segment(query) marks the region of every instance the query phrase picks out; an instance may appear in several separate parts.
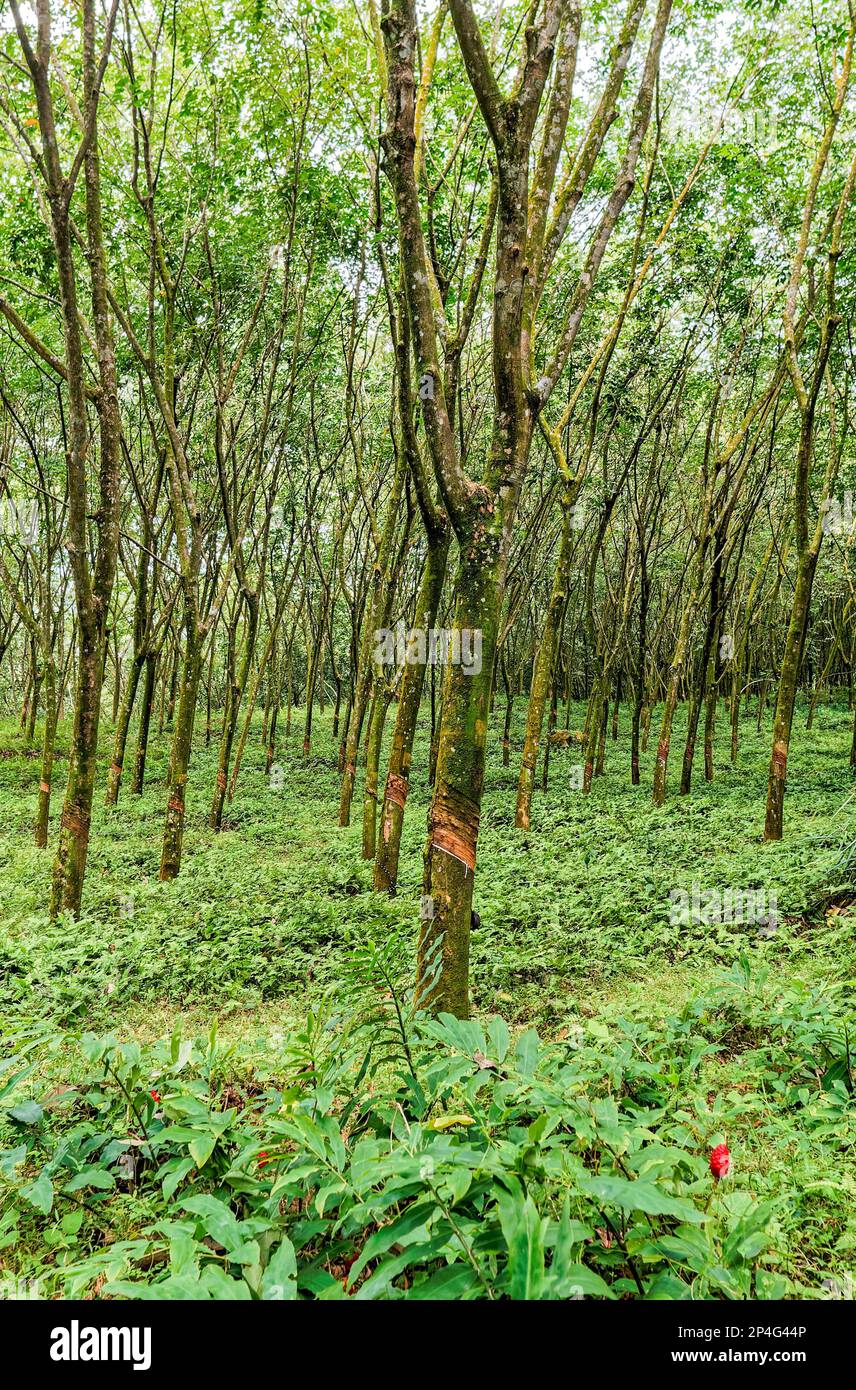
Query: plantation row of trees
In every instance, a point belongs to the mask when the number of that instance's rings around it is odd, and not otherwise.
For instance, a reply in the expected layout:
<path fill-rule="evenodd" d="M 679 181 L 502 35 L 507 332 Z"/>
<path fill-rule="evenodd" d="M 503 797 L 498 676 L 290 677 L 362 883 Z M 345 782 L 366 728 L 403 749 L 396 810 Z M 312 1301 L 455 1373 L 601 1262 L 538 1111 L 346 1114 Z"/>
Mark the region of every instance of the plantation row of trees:
<path fill-rule="evenodd" d="M 52 796 L 64 797 L 54 848 L 52 911 L 80 913 L 94 798 L 111 807 L 143 789 L 151 728 L 172 730 L 159 875 L 179 874 L 187 806 L 205 804 L 217 832 L 261 731 L 268 772 L 291 736 L 313 757 L 313 716 L 330 704 L 341 775 L 340 825 L 362 812 L 362 848 L 379 891 L 395 891 L 418 717 L 430 719 L 430 808 L 419 955 L 423 1003 L 467 1015 L 469 942 L 486 750 L 492 735 L 518 773 L 515 827 L 529 832 L 547 775 L 567 776 L 562 746 L 578 746 L 584 796 L 603 769 L 619 719 L 632 725 L 630 785 L 640 785 L 642 754 L 655 749 L 652 800 L 691 792 L 698 743 L 704 778 L 714 778 L 714 722 L 730 721 L 732 762 L 738 760 L 741 709 L 773 716 L 764 836 L 780 840 L 796 700 L 844 688 L 852 708 L 856 646 L 852 316 L 856 291 L 852 6 L 748 5 L 738 14 L 664 0 L 581 7 L 577 0 L 540 0 L 488 10 L 464 0 L 300 7 L 246 0 L 215 16 L 204 3 L 24 7 L 10 0 L 0 75 L 0 372 L 0 685 L 42 755 L 32 782 L 36 844 L 49 846 Z M 201 727 L 220 744 L 215 785 L 194 781 L 190 753 Z M 55 764 L 57 722 L 73 719 L 68 769 Z M 515 699 L 526 705 L 523 747 L 510 738 Z M 100 778 L 96 755 L 106 719 L 113 757 Z M 437 630 L 451 634 L 444 660 L 431 660 Z"/>

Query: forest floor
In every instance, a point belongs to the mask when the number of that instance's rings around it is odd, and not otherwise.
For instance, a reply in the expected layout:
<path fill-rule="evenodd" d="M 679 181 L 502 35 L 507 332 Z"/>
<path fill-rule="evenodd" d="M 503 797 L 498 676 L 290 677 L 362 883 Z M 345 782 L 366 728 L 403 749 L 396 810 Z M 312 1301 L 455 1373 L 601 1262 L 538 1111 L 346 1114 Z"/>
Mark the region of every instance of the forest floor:
<path fill-rule="evenodd" d="M 799 711 L 786 801 L 786 838 L 776 846 L 761 840 L 770 728 L 757 732 L 754 709 L 741 717 L 739 762 L 731 767 L 724 718 L 717 731 L 715 780 L 706 784 L 699 764 L 690 797 L 676 795 L 683 741 L 674 739 L 670 798 L 661 810 L 651 805 L 652 750 L 642 757 L 642 786 L 630 786 L 628 716 L 622 709 L 618 740 L 607 744 L 606 771 L 586 797 L 572 786 L 573 747 L 551 755 L 549 788 L 536 793 L 530 834 L 513 825 L 520 726 L 514 729 L 512 765 L 503 769 L 498 737 L 491 744 L 481 826 L 471 967 L 474 1017 L 504 1016 L 513 1037 L 534 1026 L 543 1040 L 603 1050 L 622 1044 L 648 1063 L 692 1034 L 679 1075 L 659 1065 L 673 1107 L 696 1163 L 702 1142 L 727 1139 L 741 1188 L 765 1208 L 766 1264 L 751 1286 L 735 1271 L 759 1253 L 748 1236 L 727 1270 L 705 1268 L 713 1296 L 852 1296 L 856 1262 L 856 1155 L 851 1054 L 856 948 L 856 790 L 846 768 L 853 717 L 843 706 L 821 705 L 809 733 Z M 90 1033 L 137 1044 L 148 1059 L 164 1039 L 207 1034 L 216 1018 L 225 1087 L 277 1076 L 276 1052 L 311 1034 L 323 999 L 337 996 L 356 942 L 398 939 L 410 951 L 417 926 L 427 796 L 425 730 L 417 747 L 396 899 L 371 892 L 371 865 L 361 860 L 361 796 L 348 831 L 336 828 L 339 780 L 329 718 L 321 717 L 308 761 L 296 728 L 280 740 L 274 777 L 266 779 L 256 731 L 220 835 L 206 825 L 216 766 L 216 729 L 209 748 L 197 734 L 181 875 L 170 885 L 157 881 L 169 734 L 153 735 L 145 793 L 106 811 L 99 782 L 81 921 L 51 924 L 46 913 L 52 857 L 31 841 L 38 767 L 14 722 L 0 724 L 0 1022 L 8 1053 L 0 1081 L 0 1217 L 0 1265 L 52 1292 L 91 1287 L 97 1242 L 91 1210 L 62 1215 L 39 1182 L 56 1173 L 57 1150 L 22 1202 L 26 1136 L 53 1116 L 45 1095 L 76 1084 L 58 1038 Z M 774 931 L 766 922 L 675 921 L 674 895 L 694 890 L 703 908 L 708 890 L 763 893 L 779 914 Z M 3 1093 L 16 1059 L 38 1057 L 13 1097 Z M 51 844 L 61 804 L 65 761 L 56 764 Z M 118 1233 L 130 1240 L 142 1227 L 126 1211 Z M 699 1266 L 674 1244 L 682 1278 Z M 665 1282 L 647 1296 L 684 1296 Z M 607 1240 L 598 1269 L 611 1265 Z M 104 722 L 105 767 L 111 730 Z"/>

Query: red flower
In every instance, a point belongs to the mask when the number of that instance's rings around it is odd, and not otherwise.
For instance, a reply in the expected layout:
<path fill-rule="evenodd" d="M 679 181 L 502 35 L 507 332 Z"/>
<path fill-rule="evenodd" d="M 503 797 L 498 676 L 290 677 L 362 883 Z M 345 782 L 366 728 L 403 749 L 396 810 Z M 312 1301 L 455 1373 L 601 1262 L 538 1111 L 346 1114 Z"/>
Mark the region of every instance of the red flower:
<path fill-rule="evenodd" d="M 260 1152 L 257 1158 L 257 1166 L 262 1170 L 270 1161 L 268 1151 L 260 1151 Z"/>
<path fill-rule="evenodd" d="M 715 1147 L 711 1153 L 709 1166 L 715 1182 L 729 1175 L 731 1168 L 731 1156 L 727 1145 L 723 1143 Z"/>
<path fill-rule="evenodd" d="M 160 1102 L 161 1098 L 160 1093 L 155 1089 L 150 1090 L 150 1095 L 155 1102 Z"/>

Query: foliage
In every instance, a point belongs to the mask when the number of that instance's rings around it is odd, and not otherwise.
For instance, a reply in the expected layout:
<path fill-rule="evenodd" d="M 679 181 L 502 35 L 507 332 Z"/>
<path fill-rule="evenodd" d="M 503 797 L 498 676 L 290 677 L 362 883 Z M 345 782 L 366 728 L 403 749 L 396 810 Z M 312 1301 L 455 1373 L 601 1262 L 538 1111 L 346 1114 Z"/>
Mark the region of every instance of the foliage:
<path fill-rule="evenodd" d="M 7 831 L 0 837 L 5 929 L 0 940 L 0 1015 L 109 1026 L 116 1011 L 149 999 L 185 1006 L 215 1003 L 226 1014 L 265 1000 L 299 999 L 339 980 L 349 932 L 361 943 L 385 941 L 397 928 L 413 930 L 421 882 L 422 829 L 427 802 L 427 729 L 419 731 L 398 896 L 393 900 L 371 892 L 371 866 L 359 861 L 358 830 L 320 832 L 334 821 L 338 784 L 334 750 L 319 720 L 318 752 L 307 761 L 285 745 L 284 787 L 270 786 L 255 754 L 249 756 L 223 834 L 209 831 L 204 790 L 214 779 L 216 753 L 199 739 L 193 765 L 185 866 L 174 884 L 157 882 L 165 761 L 160 742 L 152 748 L 152 779 L 143 797 L 123 796 L 117 812 L 96 805 L 86 913 L 71 931 L 66 921 L 51 925 L 45 907 L 51 865 L 26 839 L 38 764 L 23 757 L 0 758 L 0 802 Z M 487 770 L 476 899 L 481 921 L 471 940 L 475 999 L 479 1008 L 558 1027 L 582 988 L 645 968 L 694 962 L 730 964 L 743 950 L 803 964 L 811 960 L 820 935 L 829 935 L 828 955 L 843 978 L 852 973 L 853 942 L 819 907 L 810 926 L 804 912 L 855 881 L 842 856 L 853 835 L 840 770 L 849 714 L 833 705 L 817 713 L 810 747 L 795 748 L 793 776 L 805 814 L 780 846 L 760 844 L 758 789 L 763 783 L 769 741 L 748 716 L 742 722 L 739 766 L 729 769 L 725 728 L 716 741 L 717 779 L 657 811 L 644 788 L 628 788 L 629 734 L 624 717 L 604 775 L 587 800 L 568 783 L 573 752 L 554 754 L 549 788 L 535 804 L 532 835 L 512 831 L 511 774 L 493 753 Z M 705 885 L 763 886 L 777 892 L 781 922 L 776 937 L 766 942 L 751 925 L 674 927 L 669 920 L 669 892 L 697 881 Z M 408 947 L 393 967 L 398 978 L 411 967 Z M 14 749 L 17 735 L 6 724 L 0 742 Z M 644 775 L 654 763 L 651 750 L 642 759 Z"/>
<path fill-rule="evenodd" d="M 782 995 L 746 961 L 658 1027 L 638 1016 L 585 1024 L 562 1042 L 545 1043 L 531 1027 L 513 1035 L 504 1020 L 413 1019 L 406 1031 L 413 1071 L 382 1068 L 369 1083 L 359 1027 L 318 1010 L 284 1050 L 256 1054 L 209 1036 L 141 1046 L 110 1035 L 68 1035 L 32 1028 L 7 1039 L 3 1069 L 3 1243 L 21 1278 L 39 1279 L 46 1292 L 165 1298 L 546 1298 L 642 1296 L 652 1298 L 823 1296 L 823 1289 L 806 1287 L 789 1240 L 810 1207 L 832 1197 L 830 1173 L 841 1150 L 852 1154 L 852 1084 L 845 1070 L 847 1025 L 839 992 L 822 994 L 796 986 Z M 708 1151 L 750 1116 L 750 1138 L 732 1143 L 736 1176 L 714 1186 L 707 1167 Z M 767 1135 L 789 1152 L 787 1162 L 767 1174 L 755 1167 L 754 1145 Z M 710 1077 L 740 1049 L 749 1084 L 714 1086 Z M 35 1079 L 50 1075 L 55 1083 L 46 1095 Z M 802 1185 L 809 1154 L 815 1179 Z"/>

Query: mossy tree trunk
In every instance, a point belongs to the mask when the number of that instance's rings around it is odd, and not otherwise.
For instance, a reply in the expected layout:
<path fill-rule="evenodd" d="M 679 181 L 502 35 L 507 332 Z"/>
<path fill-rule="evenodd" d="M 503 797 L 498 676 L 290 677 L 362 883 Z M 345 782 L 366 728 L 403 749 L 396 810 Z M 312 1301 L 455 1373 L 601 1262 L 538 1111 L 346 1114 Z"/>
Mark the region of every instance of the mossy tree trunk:
<path fill-rule="evenodd" d="M 155 690 L 157 666 L 157 653 L 149 652 L 146 657 L 145 666 L 145 678 L 140 709 L 140 717 L 135 755 L 134 772 L 131 790 L 133 794 L 139 795 L 143 792 L 150 726 Z"/>
<path fill-rule="evenodd" d="M 455 432 L 459 354 L 481 293 L 481 254 L 455 331 L 439 337 L 437 324 L 444 314 L 443 294 L 425 239 L 418 170 L 420 142 L 416 75 L 417 24 L 414 0 L 389 0 L 382 21 L 384 52 L 378 59 L 387 76 L 387 125 L 383 145 L 396 205 L 404 282 L 426 442 L 443 503 L 460 546 L 453 600 L 453 631 L 477 633 L 482 646 L 479 666 L 450 663 L 445 673 L 433 796 L 425 856 L 425 890 L 434 910 L 422 922 L 418 953 L 417 1000 L 426 1008 L 469 1014 L 469 943 L 487 733 L 507 561 L 535 426 L 570 358 L 585 307 L 615 225 L 634 185 L 636 165 L 647 128 L 671 0 L 660 0 L 619 170 L 588 246 L 583 270 L 570 294 L 566 313 L 542 376 L 535 378 L 536 317 L 543 288 L 604 141 L 644 7 L 643 0 L 631 0 L 606 78 L 602 102 L 579 157 L 575 178 L 563 185 L 551 205 L 572 97 L 581 11 L 562 0 L 550 0 L 530 15 L 520 73 L 510 96 L 503 94 L 470 0 L 449 0 L 459 50 L 496 158 L 495 251 L 492 315 L 493 420 L 490 455 L 479 482 L 467 477 Z M 535 131 L 551 72 L 539 149 L 533 152 Z M 489 248 L 494 212 L 491 208 L 480 243 L 480 254 Z"/>
<path fill-rule="evenodd" d="M 381 814 L 381 828 L 374 871 L 375 890 L 394 893 L 397 883 L 401 840 L 410 775 L 414 740 L 427 667 L 426 662 L 405 663 L 393 733 Z M 430 538 L 414 618 L 414 627 L 424 633 L 434 628 L 445 578 L 450 540 L 449 526 L 444 526 Z"/>
<path fill-rule="evenodd" d="M 186 641 L 177 716 L 174 729 L 168 776 L 168 793 L 159 877 L 163 881 L 172 880 L 178 875 L 181 863 L 186 812 L 186 792 L 189 773 L 196 705 L 201 675 L 203 653 L 195 622 L 191 619 L 186 625 Z"/>
<path fill-rule="evenodd" d="M 809 619 L 813 582 L 825 531 L 825 516 L 822 509 L 812 533 L 809 528 L 810 483 L 814 453 L 817 407 L 825 385 L 829 418 L 828 461 L 824 476 L 822 497 L 830 498 L 845 446 L 846 430 L 838 430 L 835 395 L 828 373 L 829 355 L 840 321 L 836 300 L 836 273 L 842 250 L 842 229 L 856 180 L 856 152 L 852 158 L 830 227 L 821 305 L 813 308 L 820 325 L 808 376 L 804 375 L 799 359 L 800 335 L 795 316 L 810 242 L 818 191 L 845 99 L 851 71 L 856 20 L 853 13 L 834 97 L 813 165 L 785 299 L 784 320 L 786 361 L 799 412 L 800 432 L 795 466 L 794 517 L 798 561 L 796 579 L 778 686 L 769 772 L 764 836 L 767 841 L 780 841 L 783 833 L 783 809 L 794 708 Z"/>
<path fill-rule="evenodd" d="M 116 8 L 108 16 L 103 38 L 99 35 L 94 0 L 83 0 L 80 12 L 82 42 L 82 133 L 67 176 L 63 171 L 51 79 L 54 73 L 50 7 L 46 0 L 37 7 L 38 39 L 34 49 L 17 5 L 13 10 L 15 27 L 34 92 L 41 149 L 37 168 L 44 182 L 55 256 L 65 356 L 61 369 L 66 385 L 68 406 L 67 479 L 68 499 L 67 546 L 74 589 L 78 634 L 78 655 L 74 722 L 69 756 L 68 777 L 52 880 L 51 916 L 65 910 L 79 915 L 89 840 L 107 626 L 118 557 L 120 436 L 117 381 L 103 242 L 98 117 L 101 83 L 112 45 Z M 79 235 L 85 246 L 81 262 L 88 276 L 97 389 L 91 385 L 81 329 L 82 311 L 78 290 L 79 269 L 74 245 Z M 98 425 L 98 495 L 94 506 L 90 503 L 87 474 L 91 444 L 87 399 L 95 403 Z M 85 234 L 72 227 L 71 204 L 81 174 L 84 188 Z M 93 564 L 90 554 L 90 510 L 95 514 L 96 547 Z M 52 358 L 44 348 L 37 347 L 38 354 Z"/>
<path fill-rule="evenodd" d="M 553 680 L 557 651 L 568 598 L 573 537 L 573 507 L 577 493 L 567 489 L 562 494 L 562 514 L 561 537 L 551 593 L 535 664 L 529 701 L 521 765 L 518 783 L 515 825 L 518 829 L 529 830 L 538 753 L 547 701 Z"/>

